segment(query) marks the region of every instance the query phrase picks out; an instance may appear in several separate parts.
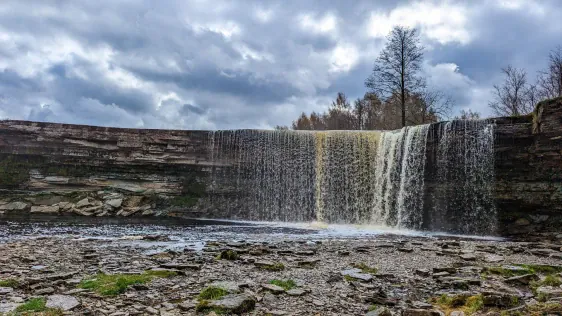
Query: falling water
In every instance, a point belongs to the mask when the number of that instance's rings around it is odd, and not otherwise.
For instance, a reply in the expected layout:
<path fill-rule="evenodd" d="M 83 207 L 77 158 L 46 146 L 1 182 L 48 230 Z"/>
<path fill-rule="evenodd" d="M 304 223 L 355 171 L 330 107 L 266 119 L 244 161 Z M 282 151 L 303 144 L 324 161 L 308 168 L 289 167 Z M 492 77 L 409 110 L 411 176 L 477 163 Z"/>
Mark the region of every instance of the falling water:
<path fill-rule="evenodd" d="M 493 233 L 496 228 L 496 213 L 492 195 L 494 179 L 494 126 L 485 120 L 456 120 L 442 124 L 439 128 L 437 138 L 438 139 L 436 169 L 436 183 L 437 189 L 433 196 L 434 206 L 432 213 L 432 228 L 436 230 L 452 230 L 463 233 Z"/>
<path fill-rule="evenodd" d="M 330 223 L 374 224 L 406 229 L 435 229 L 475 233 L 492 231 L 491 225 L 474 224 L 481 218 L 491 219 L 494 215 L 491 194 L 493 179 L 493 135 L 491 124 L 455 121 L 442 124 L 436 143 L 427 139 L 433 125 L 407 127 L 397 131 L 280 131 L 246 130 L 219 131 L 210 133 L 211 160 L 213 165 L 210 187 L 213 207 L 223 208 L 231 218 L 254 220 L 299 222 L 315 220 Z M 428 183 L 448 183 L 428 193 Z M 427 159 L 428 152 L 437 151 L 437 159 Z M 469 205 L 456 213 L 457 207 Z"/>

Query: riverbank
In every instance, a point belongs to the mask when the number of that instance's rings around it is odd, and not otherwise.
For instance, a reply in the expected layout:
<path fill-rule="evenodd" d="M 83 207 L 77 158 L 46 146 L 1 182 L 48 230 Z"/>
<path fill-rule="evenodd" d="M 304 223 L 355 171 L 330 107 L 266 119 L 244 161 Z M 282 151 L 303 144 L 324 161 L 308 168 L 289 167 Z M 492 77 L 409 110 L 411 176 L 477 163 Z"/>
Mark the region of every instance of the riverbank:
<path fill-rule="evenodd" d="M 247 225 L 218 226 L 214 225 L 195 225 L 190 228 L 128 229 L 126 235 L 116 226 L 99 226 L 99 235 L 92 234 L 92 227 L 79 229 L 74 226 L 60 226 L 56 229 L 40 226 L 32 229 L 3 224 L 0 229 L 5 235 L 0 241 L 0 310 L 5 313 L 28 310 L 47 311 L 53 315 L 204 315 L 215 313 L 240 313 L 246 315 L 367 315 L 439 315 L 456 311 L 474 315 L 498 315 L 502 312 L 515 315 L 540 315 L 541 311 L 562 312 L 562 292 L 560 276 L 562 269 L 562 241 L 553 235 L 539 236 L 533 242 L 497 241 L 428 236 L 377 235 L 349 238 L 302 232 L 293 228 L 286 230 Z"/>

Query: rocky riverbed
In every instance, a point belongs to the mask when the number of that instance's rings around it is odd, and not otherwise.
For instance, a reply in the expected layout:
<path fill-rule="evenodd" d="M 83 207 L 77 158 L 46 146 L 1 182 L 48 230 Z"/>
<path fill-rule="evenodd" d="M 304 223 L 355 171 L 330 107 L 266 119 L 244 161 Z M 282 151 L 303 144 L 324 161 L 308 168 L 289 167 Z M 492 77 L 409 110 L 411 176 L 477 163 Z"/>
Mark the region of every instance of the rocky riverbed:
<path fill-rule="evenodd" d="M 377 235 L 348 238 L 315 234 L 305 235 L 261 232 L 257 234 L 228 234 L 206 229 L 190 240 L 179 242 L 173 230 L 146 231 L 129 229 L 131 235 L 117 234 L 111 229 L 96 236 L 84 236 L 77 227 L 59 228 L 57 235 L 40 229 L 24 230 L 18 236 L 13 226 L 0 225 L 0 311 L 0 313 L 16 315 L 201 315 L 228 314 L 257 315 L 457 315 L 560 315 L 562 311 L 562 236 L 551 235 L 537 236 L 526 241 L 475 240 L 452 237 Z"/>

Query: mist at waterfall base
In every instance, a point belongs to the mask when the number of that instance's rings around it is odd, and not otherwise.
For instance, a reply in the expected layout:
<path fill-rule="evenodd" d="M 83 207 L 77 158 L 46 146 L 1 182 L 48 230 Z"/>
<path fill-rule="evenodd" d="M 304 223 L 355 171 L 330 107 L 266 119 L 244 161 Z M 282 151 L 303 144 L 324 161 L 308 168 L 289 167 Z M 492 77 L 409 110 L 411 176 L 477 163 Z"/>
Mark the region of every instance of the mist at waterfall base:
<path fill-rule="evenodd" d="M 494 235 L 496 228 L 496 212 L 493 201 L 494 161 L 494 125 L 486 120 L 454 121 L 408 127 L 394 131 L 338 131 L 232 130 L 211 132 L 209 138 L 210 158 L 213 163 L 209 190 L 213 207 L 224 209 L 230 219 L 275 222 L 305 223 L 310 222 L 380 228 L 395 231 L 437 231 L 455 234 Z"/>

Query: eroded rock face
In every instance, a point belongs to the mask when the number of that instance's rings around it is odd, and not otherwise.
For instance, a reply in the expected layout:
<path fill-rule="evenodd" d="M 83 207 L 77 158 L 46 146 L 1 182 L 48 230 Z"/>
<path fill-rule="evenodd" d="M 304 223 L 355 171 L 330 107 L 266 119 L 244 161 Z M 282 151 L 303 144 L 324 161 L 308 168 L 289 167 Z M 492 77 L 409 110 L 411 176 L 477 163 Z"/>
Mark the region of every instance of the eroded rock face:
<path fill-rule="evenodd" d="M 207 184 L 211 169 L 228 170 L 233 163 L 229 161 L 212 161 L 209 143 L 211 132 L 191 131 L 127 129 L 20 121 L 0 121 L 0 128 L 0 209 L 1 216 L 30 211 L 47 214 L 70 213 L 86 216 L 151 216 L 165 214 L 176 216 L 219 218 L 244 218 L 248 208 L 241 205 L 229 208 L 222 205 L 232 205 L 228 197 L 236 195 L 237 187 L 225 179 L 226 185 L 215 191 L 208 190 Z M 541 103 L 533 115 L 491 119 L 495 124 L 495 202 L 498 210 L 500 234 L 514 234 L 541 231 L 560 231 L 562 218 L 562 98 Z M 214 196 L 219 206 L 206 203 L 202 196 Z M 425 179 L 427 190 L 436 185 L 434 179 Z M 65 195 L 41 198 L 33 196 L 45 193 Z M 409 251 L 408 247 L 400 251 Z"/>

